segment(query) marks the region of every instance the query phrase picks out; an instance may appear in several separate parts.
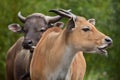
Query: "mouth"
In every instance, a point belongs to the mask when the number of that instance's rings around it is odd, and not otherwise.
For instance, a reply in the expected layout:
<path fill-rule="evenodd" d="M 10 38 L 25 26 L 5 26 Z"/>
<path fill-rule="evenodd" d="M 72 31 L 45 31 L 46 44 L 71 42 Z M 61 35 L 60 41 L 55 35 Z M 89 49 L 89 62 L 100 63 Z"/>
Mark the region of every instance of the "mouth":
<path fill-rule="evenodd" d="M 35 46 L 30 47 L 34 49 L 37 47 Z"/>
<path fill-rule="evenodd" d="M 23 48 L 26 49 L 31 50 L 29 49 L 34 49 L 36 46 L 24 45 L 23 44 Z"/>
<path fill-rule="evenodd" d="M 109 46 L 107 44 L 97 47 L 100 53 L 103 54 L 107 55 L 108 54 L 106 48 Z"/>

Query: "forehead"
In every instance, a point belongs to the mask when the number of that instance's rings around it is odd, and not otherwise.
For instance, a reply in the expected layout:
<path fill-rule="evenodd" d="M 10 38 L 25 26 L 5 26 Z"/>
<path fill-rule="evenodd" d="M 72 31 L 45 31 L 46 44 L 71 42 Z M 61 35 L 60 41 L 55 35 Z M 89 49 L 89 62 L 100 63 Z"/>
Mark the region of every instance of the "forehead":
<path fill-rule="evenodd" d="M 86 26 L 87 27 L 91 27 L 91 28 L 95 26 L 89 22 L 86 18 L 82 17 L 80 17 L 78 16 L 76 20 L 76 24 L 82 27 Z"/>
<path fill-rule="evenodd" d="M 29 27 L 36 28 L 47 27 L 47 25 L 46 27 L 47 23 L 44 18 L 39 17 L 35 16 L 33 16 L 28 18 L 27 18 L 25 23 L 24 26 L 26 28 L 31 28 Z"/>
<path fill-rule="evenodd" d="M 39 23 L 37 24 L 42 23 L 46 23 L 46 21 L 44 17 L 38 16 L 30 16 L 26 18 L 26 22 L 24 23 Z"/>
<path fill-rule="evenodd" d="M 87 21 L 86 18 L 78 16 L 77 17 L 76 22 L 79 23 L 84 24 L 89 22 Z"/>

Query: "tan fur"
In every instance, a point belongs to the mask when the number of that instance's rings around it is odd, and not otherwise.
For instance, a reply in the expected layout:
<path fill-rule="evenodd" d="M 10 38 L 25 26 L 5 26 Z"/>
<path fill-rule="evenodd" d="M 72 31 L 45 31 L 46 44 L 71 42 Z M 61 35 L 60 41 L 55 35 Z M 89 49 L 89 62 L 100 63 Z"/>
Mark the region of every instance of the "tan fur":
<path fill-rule="evenodd" d="M 86 70 L 86 62 L 84 56 L 82 52 L 78 52 L 73 59 L 73 60 L 70 67 L 70 71 L 69 72 L 71 73 L 68 73 L 69 78 L 72 80 L 83 80 L 84 78 L 84 77 Z M 69 77 L 69 75 L 70 75 L 70 76 Z"/>
<path fill-rule="evenodd" d="M 70 80 L 68 79 L 69 78 L 72 80 L 83 80 L 83 78 L 85 71 L 86 65 L 85 60 L 83 56 L 79 51 L 88 52 L 94 51 L 99 52 L 96 50 L 97 46 L 105 45 L 104 44 L 103 39 L 105 39 L 106 35 L 103 34 L 97 30 L 94 26 L 95 25 L 90 24 L 85 18 L 81 17 L 77 17 L 77 19 L 75 23 L 75 28 L 72 29 L 74 30 L 68 31 L 67 32 L 67 28 L 63 30 L 59 29 L 55 27 L 55 28 L 48 29 L 43 35 L 43 36 L 37 45 L 34 51 L 33 57 L 31 62 L 30 69 L 31 80 L 58 80 L 56 79 L 65 80 Z M 89 32 L 85 32 L 82 30 L 84 26 L 88 26 L 90 29 L 90 31 Z M 69 73 L 68 69 L 72 69 L 69 71 L 72 73 Z M 70 68 L 70 64 L 72 63 L 72 65 Z M 70 76 L 66 74 L 71 74 Z M 59 30 L 57 33 L 56 30 Z M 76 71 L 79 70 L 80 68 L 80 73 L 79 71 Z M 69 77 L 67 79 L 66 76 Z M 75 58 L 73 57 L 75 56 Z M 77 68 L 78 66 L 79 68 Z M 83 67 L 83 71 L 82 69 Z M 75 70 L 76 68 L 77 70 Z M 74 58 L 74 61 L 73 59 Z"/>

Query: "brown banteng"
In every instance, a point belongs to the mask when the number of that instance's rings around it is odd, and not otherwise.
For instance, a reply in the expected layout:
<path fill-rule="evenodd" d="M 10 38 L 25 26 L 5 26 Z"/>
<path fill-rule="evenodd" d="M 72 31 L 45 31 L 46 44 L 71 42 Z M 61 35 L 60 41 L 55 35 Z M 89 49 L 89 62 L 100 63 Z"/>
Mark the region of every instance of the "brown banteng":
<path fill-rule="evenodd" d="M 76 80 L 72 78 L 71 77 L 71 73 L 70 66 L 75 55 L 76 54 L 80 51 L 82 51 L 88 53 L 98 53 L 105 54 L 106 52 L 106 50 L 105 50 L 112 42 L 111 38 L 110 38 L 96 29 L 94 25 L 92 24 L 91 23 L 92 20 L 87 20 L 83 17 L 73 15 L 73 14 L 63 10 L 51 10 L 51 11 L 61 15 L 64 16 L 69 17 L 70 19 L 68 22 L 67 27 L 63 30 L 62 30 L 59 28 L 53 27 L 55 28 L 49 28 L 43 35 L 41 39 L 38 43 L 34 51 L 32 60 L 30 66 L 30 72 L 31 80 Z"/>
<path fill-rule="evenodd" d="M 21 32 L 19 33 L 23 32 L 24 33 L 24 37 L 19 38 L 17 42 L 11 47 L 7 53 L 6 68 L 7 80 L 16 80 L 20 79 L 21 76 L 27 71 L 29 71 L 29 65 L 30 57 L 32 53 L 34 46 L 36 46 L 37 42 L 38 42 L 42 35 L 45 30 L 52 26 L 52 23 L 54 23 L 60 20 L 61 18 L 61 16 L 55 16 L 53 17 L 47 16 L 43 14 L 39 13 L 35 13 L 30 15 L 26 17 L 23 17 L 19 11 L 18 16 L 18 17 L 24 24 L 22 28 L 19 24 L 14 23 L 9 25 L 8 27 L 11 31 L 16 32 Z"/>

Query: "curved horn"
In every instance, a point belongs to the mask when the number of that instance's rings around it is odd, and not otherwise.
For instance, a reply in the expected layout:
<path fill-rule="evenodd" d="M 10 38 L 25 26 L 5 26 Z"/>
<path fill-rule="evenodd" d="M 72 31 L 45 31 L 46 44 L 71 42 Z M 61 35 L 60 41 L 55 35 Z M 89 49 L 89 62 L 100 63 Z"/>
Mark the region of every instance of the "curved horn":
<path fill-rule="evenodd" d="M 62 16 L 58 16 L 60 15 L 52 17 L 48 16 L 45 16 L 45 20 L 46 19 L 48 23 L 54 23 L 60 20 L 61 18 L 62 20 Z"/>
<path fill-rule="evenodd" d="M 74 19 L 76 19 L 76 14 L 75 16 L 72 12 L 71 14 L 71 9 L 67 10 L 61 9 L 59 10 L 67 14 L 72 15 L 70 16 Z"/>
<path fill-rule="evenodd" d="M 53 12 L 64 17 L 70 18 L 74 18 L 72 19 L 76 20 L 77 16 L 70 12 L 72 10 L 68 9 L 70 10 L 66 10 L 62 9 L 58 10 L 52 9 L 54 10 L 50 10 L 50 12 Z"/>
<path fill-rule="evenodd" d="M 60 10 L 58 10 L 52 9 L 54 10 L 50 10 L 49 12 L 53 12 L 64 17 L 71 18 L 72 16 Z"/>
<path fill-rule="evenodd" d="M 21 21 L 24 23 L 26 19 L 26 18 L 21 15 L 21 12 L 18 12 L 18 17 L 20 20 Z"/>

